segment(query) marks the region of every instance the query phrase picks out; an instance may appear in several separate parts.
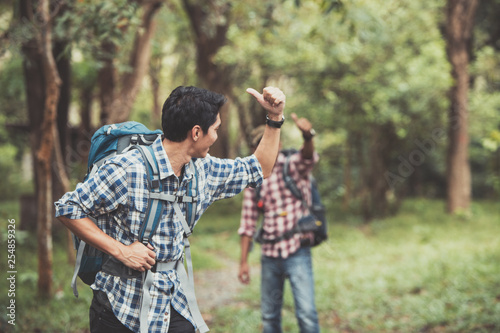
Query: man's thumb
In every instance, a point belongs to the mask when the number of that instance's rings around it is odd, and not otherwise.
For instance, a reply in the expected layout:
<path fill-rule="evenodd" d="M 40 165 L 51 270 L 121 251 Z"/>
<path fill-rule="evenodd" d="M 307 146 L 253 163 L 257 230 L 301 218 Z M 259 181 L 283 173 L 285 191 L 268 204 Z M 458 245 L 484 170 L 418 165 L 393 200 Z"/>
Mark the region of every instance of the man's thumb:
<path fill-rule="evenodd" d="M 259 101 L 263 101 L 263 95 L 259 93 L 259 92 L 252 88 L 248 88 L 247 87 L 246 92 L 250 94 L 254 97 Z"/>

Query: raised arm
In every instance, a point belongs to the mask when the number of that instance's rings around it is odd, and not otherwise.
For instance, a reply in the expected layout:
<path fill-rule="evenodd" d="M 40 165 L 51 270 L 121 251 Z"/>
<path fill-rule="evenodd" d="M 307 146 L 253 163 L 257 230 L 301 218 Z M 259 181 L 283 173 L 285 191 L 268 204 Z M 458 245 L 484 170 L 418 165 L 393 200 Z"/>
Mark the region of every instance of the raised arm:
<path fill-rule="evenodd" d="M 280 122 L 284 119 L 283 113 L 286 100 L 284 93 L 280 89 L 273 87 L 265 87 L 262 94 L 251 88 L 247 89 L 247 92 L 254 96 L 264 109 L 266 109 L 268 113 L 268 121 L 262 138 L 254 153 L 261 165 L 264 177 L 265 178 L 270 176 L 276 160 L 279 149 L 280 133 L 280 125 L 275 123 Z"/>
<path fill-rule="evenodd" d="M 314 152 L 314 145 L 313 138 L 315 134 L 311 123 L 308 119 L 304 118 L 300 118 L 294 113 L 292 113 L 291 116 L 296 125 L 301 132 L 304 140 L 302 151 L 302 157 L 305 159 L 312 159 Z"/>

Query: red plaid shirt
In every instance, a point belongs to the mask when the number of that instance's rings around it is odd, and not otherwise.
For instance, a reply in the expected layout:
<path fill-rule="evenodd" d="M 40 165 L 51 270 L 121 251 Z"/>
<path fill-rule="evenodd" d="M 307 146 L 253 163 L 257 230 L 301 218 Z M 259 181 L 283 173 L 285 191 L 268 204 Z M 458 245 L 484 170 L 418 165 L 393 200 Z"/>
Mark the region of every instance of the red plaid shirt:
<path fill-rule="evenodd" d="M 264 217 L 263 226 L 265 239 L 273 239 L 292 229 L 295 225 L 297 220 L 308 213 L 304 208 L 301 201 L 295 197 L 287 187 L 283 178 L 283 169 L 286 157 L 281 152 L 278 156 L 271 176 L 264 180 L 260 190 L 260 198 L 263 204 Z M 313 159 L 303 159 L 300 151 L 290 156 L 289 169 L 289 174 L 295 181 L 303 196 L 306 200 L 309 206 L 311 205 L 311 194 L 310 173 L 320 157 L 315 152 Z M 244 194 L 240 226 L 238 234 L 253 237 L 256 230 L 260 212 L 255 191 L 260 189 L 246 188 Z M 262 244 L 262 254 L 271 257 L 280 257 L 285 258 L 297 251 L 300 247 L 300 239 L 306 235 L 296 234 L 292 237 L 275 243 L 266 243 Z"/>

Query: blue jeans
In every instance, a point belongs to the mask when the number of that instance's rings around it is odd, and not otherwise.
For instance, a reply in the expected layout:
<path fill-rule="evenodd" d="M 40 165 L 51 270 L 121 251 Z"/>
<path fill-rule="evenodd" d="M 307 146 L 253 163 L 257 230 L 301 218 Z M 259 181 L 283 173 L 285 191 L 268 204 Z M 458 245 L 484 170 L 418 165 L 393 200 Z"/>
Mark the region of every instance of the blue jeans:
<path fill-rule="evenodd" d="M 289 279 L 294 299 L 295 307 L 295 312 L 301 333 L 319 333 L 319 327 L 318 318 L 315 305 L 314 288 L 311 253 L 310 248 L 304 247 L 285 259 L 262 256 L 261 259 L 262 270 L 261 283 L 261 307 L 264 333 L 281 333 L 281 313 L 283 302 L 284 283 L 286 278 Z"/>

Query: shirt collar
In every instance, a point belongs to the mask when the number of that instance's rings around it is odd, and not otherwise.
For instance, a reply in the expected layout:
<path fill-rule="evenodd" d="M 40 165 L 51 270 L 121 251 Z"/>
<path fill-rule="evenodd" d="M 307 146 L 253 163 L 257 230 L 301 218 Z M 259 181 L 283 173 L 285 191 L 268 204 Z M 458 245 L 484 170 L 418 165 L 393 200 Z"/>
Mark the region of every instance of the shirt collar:
<path fill-rule="evenodd" d="M 166 152 L 162 144 L 162 138 L 160 135 L 153 144 L 153 149 L 155 156 L 157 160 L 160 173 L 160 179 L 165 179 L 171 176 L 175 176 L 174 172 Z M 184 178 L 187 180 L 192 179 L 193 171 L 189 163 L 185 165 Z"/>

